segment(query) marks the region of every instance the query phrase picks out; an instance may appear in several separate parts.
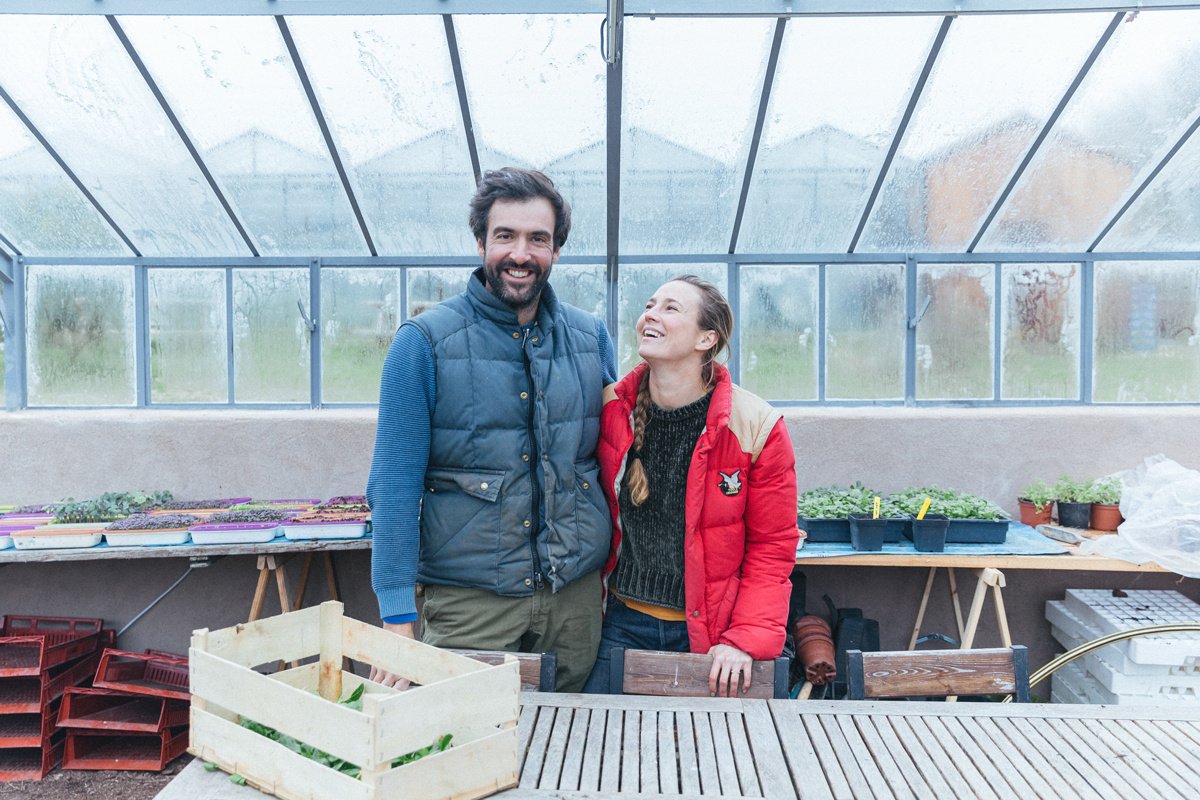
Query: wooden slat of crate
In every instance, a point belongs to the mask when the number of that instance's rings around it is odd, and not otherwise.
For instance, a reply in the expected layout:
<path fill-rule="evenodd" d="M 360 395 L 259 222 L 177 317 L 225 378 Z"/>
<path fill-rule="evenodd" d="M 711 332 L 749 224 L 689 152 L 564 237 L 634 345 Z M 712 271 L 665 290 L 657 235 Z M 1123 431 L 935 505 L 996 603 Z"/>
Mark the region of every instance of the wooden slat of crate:
<path fill-rule="evenodd" d="M 362 661 L 408 679 L 417 684 L 425 685 L 487 669 L 487 664 L 386 631 L 382 628 L 346 618 L 343 622 L 343 655 L 357 661 Z"/>
<path fill-rule="evenodd" d="M 210 653 L 240 666 L 251 667 L 280 660 L 291 662 L 320 653 L 320 605 L 287 614 L 237 625 L 225 629 L 206 631 L 207 640 L 204 648 Z"/>

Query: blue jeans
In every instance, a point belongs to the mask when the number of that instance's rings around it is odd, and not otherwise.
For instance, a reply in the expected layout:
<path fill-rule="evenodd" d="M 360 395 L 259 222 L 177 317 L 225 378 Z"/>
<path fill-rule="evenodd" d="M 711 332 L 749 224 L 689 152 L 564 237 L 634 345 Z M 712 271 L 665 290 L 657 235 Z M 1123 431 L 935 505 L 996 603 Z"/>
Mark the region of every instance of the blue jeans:
<path fill-rule="evenodd" d="M 680 652 L 688 652 L 690 648 L 686 622 L 663 621 L 628 607 L 615 596 L 610 594 L 601 632 L 601 639 L 595 664 L 582 691 L 586 693 L 610 693 L 610 651 L 615 647 Z"/>

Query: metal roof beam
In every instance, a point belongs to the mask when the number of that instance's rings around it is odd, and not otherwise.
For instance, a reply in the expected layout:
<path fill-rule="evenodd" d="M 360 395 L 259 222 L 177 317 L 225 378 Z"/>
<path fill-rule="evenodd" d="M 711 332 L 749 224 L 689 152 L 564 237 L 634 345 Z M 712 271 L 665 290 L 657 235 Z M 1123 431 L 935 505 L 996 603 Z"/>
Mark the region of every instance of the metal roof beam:
<path fill-rule="evenodd" d="M 350 204 L 361 233 L 371 256 L 378 256 L 377 251 L 356 196 L 350 183 L 349 178 L 316 95 L 293 38 L 283 16 L 274 16 L 298 77 L 302 85 L 337 173 Z"/>
<path fill-rule="evenodd" d="M 728 252 L 731 254 L 735 252 L 755 165 L 773 85 L 787 19 L 780 18 L 777 22 L 764 78 L 756 121 L 746 165 L 742 186 L 734 221 Z"/>
<path fill-rule="evenodd" d="M 257 248 L 192 141 L 131 42 L 115 17 L 107 16 L 108 21 L 118 39 L 173 127 L 214 194 L 253 256 L 260 255 Z"/>
<path fill-rule="evenodd" d="M 461 58 L 452 17 L 446 13 L 443 17 L 445 34 L 460 107 L 460 112 L 464 128 L 468 149 L 469 156 L 476 185 L 481 181 L 482 174 L 476 139 L 474 133 L 473 126 L 461 63 Z"/>
<path fill-rule="evenodd" d="M 611 32 L 606 44 L 606 203 L 606 322 L 615 347 L 619 344 L 619 328 L 618 324 L 619 298 L 618 284 L 620 265 L 619 256 L 622 120 L 623 84 L 623 49 L 624 21 L 622 13 L 613 25 L 602 28 Z M 618 8 L 622 8 L 622 0 L 617 0 Z"/>
<path fill-rule="evenodd" d="M 9 107 L 41 145 L 50 157 L 56 162 L 66 175 L 98 212 L 131 252 L 139 258 L 142 254 L 120 227 L 57 152 L 10 95 L 0 86 L 0 97 Z"/>
<path fill-rule="evenodd" d="M 1045 140 L 1094 64 L 1124 18 L 1124 13 L 1117 13 L 1092 50 L 1040 132 L 1028 149 L 1025 156 L 1012 175 L 1008 183 L 996 199 L 972 240 L 966 249 L 969 253 L 977 246 Z"/>
<path fill-rule="evenodd" d="M 947 16 L 943 20 L 896 131 L 847 251 L 853 253 L 857 246 L 873 209 L 913 114 L 950 28 L 954 17 Z"/>
<path fill-rule="evenodd" d="M 5 277 L 11 282 L 11 270 L 6 271 L 7 258 L 22 255 L 19 249 L 14 245 L 12 241 L 0 233 L 0 276 Z"/>

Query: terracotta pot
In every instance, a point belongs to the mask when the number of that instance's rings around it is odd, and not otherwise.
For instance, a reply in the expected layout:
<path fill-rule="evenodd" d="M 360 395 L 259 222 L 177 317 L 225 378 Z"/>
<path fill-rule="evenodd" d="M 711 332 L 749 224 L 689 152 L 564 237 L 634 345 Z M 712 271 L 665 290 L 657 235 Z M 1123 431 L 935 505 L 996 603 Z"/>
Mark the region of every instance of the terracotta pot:
<path fill-rule="evenodd" d="M 1021 523 L 1034 527 L 1045 524 L 1050 524 L 1052 519 L 1053 501 L 1046 503 L 1039 512 L 1037 505 L 1023 498 L 1019 498 L 1020 520 Z"/>
<path fill-rule="evenodd" d="M 1091 508 L 1090 525 L 1091 529 L 1106 531 L 1116 531 L 1124 519 L 1120 511 L 1119 505 L 1093 503 Z"/>
<path fill-rule="evenodd" d="M 806 615 L 798 620 L 793 626 L 792 631 L 795 642 L 797 660 L 804 666 L 806 679 L 817 686 L 824 685 L 836 679 L 835 650 L 830 626 L 823 618 L 815 615 Z"/>

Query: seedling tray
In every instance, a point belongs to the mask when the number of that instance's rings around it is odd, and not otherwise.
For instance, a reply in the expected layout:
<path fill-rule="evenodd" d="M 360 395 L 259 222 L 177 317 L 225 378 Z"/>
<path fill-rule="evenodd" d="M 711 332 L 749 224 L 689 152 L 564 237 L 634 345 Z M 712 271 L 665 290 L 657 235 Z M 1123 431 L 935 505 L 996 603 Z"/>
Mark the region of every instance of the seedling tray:
<path fill-rule="evenodd" d="M 68 523 L 43 525 L 28 530 L 12 533 L 13 543 L 17 549 L 51 549 L 84 548 L 92 547 L 100 543 L 107 523 Z"/>
<path fill-rule="evenodd" d="M 44 713 L 52 702 L 63 696 L 66 688 L 90 682 L 94 676 L 100 656 L 99 652 L 94 652 L 77 660 L 45 671 L 34 677 L 0 678 L 0 714 Z"/>
<path fill-rule="evenodd" d="M 807 542 L 813 543 L 822 542 L 850 542 L 850 532 L 849 521 L 844 518 L 828 518 L 822 519 L 798 517 L 798 526 L 807 532 Z"/>
<path fill-rule="evenodd" d="M 158 652 L 136 653 L 107 648 L 103 653 L 93 683 L 95 687 L 163 698 L 172 698 L 186 701 L 192 699 L 188 688 L 188 658 Z"/>
<path fill-rule="evenodd" d="M 947 543 L 972 543 L 1001 544 L 1006 541 L 1009 524 L 1009 520 L 950 519 L 945 539 Z"/>
<path fill-rule="evenodd" d="M 152 530 L 124 531 L 105 531 L 105 539 L 109 546 L 115 547 L 132 546 L 148 546 L 181 545 L 189 541 L 190 535 L 188 529 L 156 529 Z"/>
<path fill-rule="evenodd" d="M 13 547 L 13 541 L 9 531 L 0 531 L 0 550 L 8 549 Z"/>
<path fill-rule="evenodd" d="M 366 521 L 356 522 L 302 522 L 292 521 L 284 523 L 282 527 L 284 536 L 290 540 L 328 539 L 333 538 L 341 539 L 360 538 L 365 535 L 367 527 Z"/>
<path fill-rule="evenodd" d="M 54 666 L 73 660 L 96 650 L 104 635 L 101 630 L 103 620 L 59 617 L 9 615 L 4 617 L 0 629 L 0 678 L 34 676 Z"/>
<path fill-rule="evenodd" d="M 281 523 L 275 522 L 239 523 L 208 523 L 192 526 L 189 530 L 192 541 L 197 544 L 220 544 L 265 543 L 277 537 Z"/>
<path fill-rule="evenodd" d="M 496 667 L 390 633 L 379 627 L 343 617 L 341 603 L 327 602 L 320 606 L 217 631 L 199 630 L 193 634 L 190 658 L 193 696 L 190 752 L 286 800 L 370 800 L 397 797 L 413 800 L 452 797 L 464 800 L 485 796 L 518 784 L 519 663 L 515 657 Z M 362 768 L 360 780 L 309 759 L 238 723 L 249 719 Z M 407 678 L 419 686 L 400 693 L 340 669 L 344 656 Z M 449 749 L 394 768 L 394 758 L 427 746 L 448 733 L 454 737 Z M 320 661 L 268 676 L 252 668 L 265 663 L 305 659 L 316 655 Z M 364 684 L 361 711 L 332 701 Z"/>
<path fill-rule="evenodd" d="M 51 739 L 42 746 L 32 748 L 0 749 L 0 782 L 31 780 L 41 780 L 61 761 L 65 740 L 65 734 L 60 732 L 52 735 Z"/>
<path fill-rule="evenodd" d="M 161 771 L 170 762 L 184 753 L 188 746 L 188 729 L 184 727 L 153 734 L 112 733 L 101 731 L 68 729 L 61 767 L 65 770 L 102 770 Z"/>
<path fill-rule="evenodd" d="M 58 726 L 74 729 L 85 729 L 112 732 L 160 734 L 167 729 L 187 725 L 189 718 L 189 705 L 186 701 L 135 694 L 109 689 L 73 687 L 66 690 L 57 720 Z"/>

